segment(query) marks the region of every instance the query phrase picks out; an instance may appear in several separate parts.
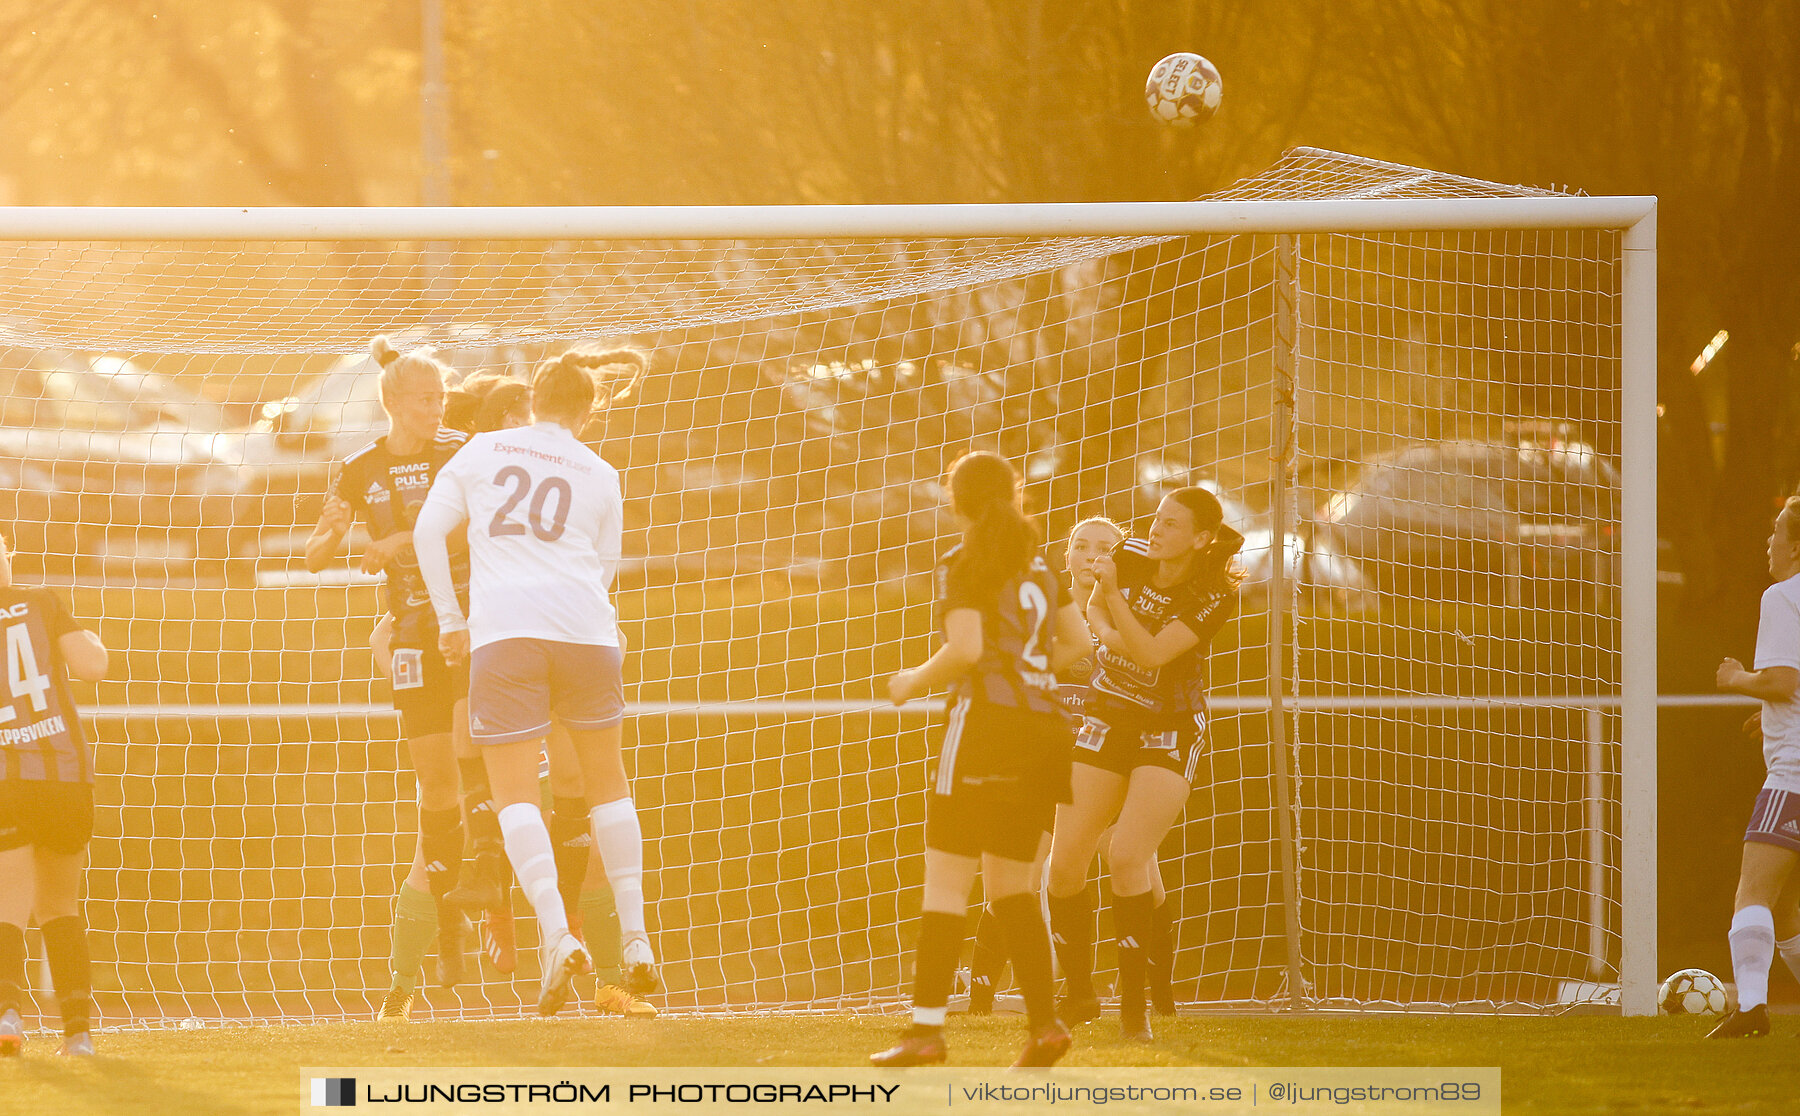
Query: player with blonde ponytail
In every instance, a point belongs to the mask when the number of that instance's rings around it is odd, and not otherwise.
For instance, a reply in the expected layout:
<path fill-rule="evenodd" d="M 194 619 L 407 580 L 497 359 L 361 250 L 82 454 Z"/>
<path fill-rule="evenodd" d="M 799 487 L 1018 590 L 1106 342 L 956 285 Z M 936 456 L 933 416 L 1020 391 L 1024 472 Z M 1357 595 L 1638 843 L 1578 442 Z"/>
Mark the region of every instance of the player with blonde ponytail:
<path fill-rule="evenodd" d="M 511 951 L 510 914 L 503 903 L 500 834 L 489 800 L 485 771 L 466 739 L 467 668 L 445 662 L 438 649 L 436 623 L 413 550 L 413 525 L 437 474 L 466 441 L 466 434 L 443 426 L 447 369 L 426 350 L 397 351 L 385 336 L 377 336 L 369 348 L 380 370 L 379 398 L 390 423 L 387 434 L 346 458 L 305 549 L 305 565 L 316 572 L 333 560 L 358 517 L 371 537 L 360 562 L 364 573 L 383 572 L 392 624 L 384 636 L 387 670 L 418 785 L 420 837 L 411 869 L 396 900 L 391 986 L 379 1013 L 384 1020 L 405 1020 L 410 1013 L 419 966 L 434 934 L 438 942 L 437 980 L 448 987 L 462 980 L 464 908 L 487 908 L 486 927 Z M 474 839 L 479 870 L 472 879 L 464 880 L 465 812 Z M 468 563 L 465 552 L 455 562 L 458 591 L 466 593 Z"/>

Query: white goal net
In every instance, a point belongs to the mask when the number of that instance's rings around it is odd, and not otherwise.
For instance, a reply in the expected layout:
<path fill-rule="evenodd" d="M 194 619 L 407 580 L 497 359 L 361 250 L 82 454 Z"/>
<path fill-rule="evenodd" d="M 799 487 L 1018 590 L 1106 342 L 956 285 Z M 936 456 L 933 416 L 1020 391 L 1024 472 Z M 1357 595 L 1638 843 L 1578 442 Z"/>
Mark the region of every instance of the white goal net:
<path fill-rule="evenodd" d="M 996 449 L 1019 465 L 1058 564 L 1062 535 L 1089 514 L 1140 525 L 1165 491 L 1210 485 L 1247 538 L 1243 612 L 1213 647 L 1214 735 L 1185 815 L 1162 851 L 1176 908 L 1176 997 L 1198 1007 L 1396 1007 L 1540 1010 L 1615 999 L 1629 940 L 1621 731 L 1631 526 L 1627 453 L 1625 219 L 1570 214 L 1585 200 L 1302 149 L 1198 206 L 1113 207 L 1080 235 L 1014 234 L 1035 210 L 1004 211 L 989 235 L 940 235 L 968 215 L 919 211 L 922 235 L 852 236 L 856 214 L 832 210 L 806 235 L 803 212 L 727 234 L 632 231 L 418 232 L 416 225 L 262 231 L 31 235 L 13 218 L 0 259 L 0 528 L 13 537 L 20 581 L 58 585 L 116 654 L 111 678 L 81 694 L 97 745 L 99 821 L 86 888 L 99 1010 L 107 1020 L 367 1017 L 386 991 L 393 904 L 417 834 L 412 778 L 368 643 L 382 604 L 356 557 L 314 577 L 297 556 L 335 462 L 383 431 L 366 344 L 375 333 L 435 346 L 458 373 L 513 373 L 566 346 L 635 344 L 651 356 L 648 379 L 610 419 L 600 450 L 622 470 L 629 522 L 617 600 L 627 638 L 628 762 L 646 835 L 646 892 L 670 1010 L 847 1010 L 904 998 L 919 894 L 929 711 L 879 704 L 880 680 L 932 646 L 929 570 L 954 531 L 938 481 L 968 448 Z M 421 985 L 423 1010 L 441 1016 L 521 1013 L 536 997 L 535 936 L 521 901 L 520 969 L 508 978 L 482 965 L 455 991 Z M 1335 227 L 1317 205 L 1363 202 L 1382 216 Z M 1504 204 L 1477 222 L 1433 206 L 1445 198 Z"/>

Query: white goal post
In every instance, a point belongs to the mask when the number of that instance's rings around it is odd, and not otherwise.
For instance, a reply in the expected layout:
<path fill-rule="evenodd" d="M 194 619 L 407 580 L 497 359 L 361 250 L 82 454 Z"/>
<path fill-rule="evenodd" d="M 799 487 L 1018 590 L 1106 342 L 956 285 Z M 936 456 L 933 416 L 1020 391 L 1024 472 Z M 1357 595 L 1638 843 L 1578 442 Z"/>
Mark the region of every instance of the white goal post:
<path fill-rule="evenodd" d="M 638 744 L 650 898 L 681 1008 L 861 1007 L 901 996 L 923 775 L 925 720 L 880 710 L 865 681 L 929 639 L 915 567 L 931 547 L 926 440 L 1003 449 L 1021 463 L 1052 532 L 1098 510 L 1130 518 L 1145 487 L 1200 479 L 1242 499 L 1255 523 L 1240 655 L 1214 668 L 1227 733 L 1205 829 L 1177 836 L 1188 1003 L 1285 1009 L 1558 1010 L 1574 1004 L 1656 1012 L 1656 199 L 1536 193 L 1337 156 L 1324 186 L 1296 172 L 1275 195 L 1177 203 L 898 206 L 263 209 L 0 208 L 0 348 L 122 356 L 196 382 L 228 375 L 220 359 L 343 354 L 394 324 L 450 349 L 460 327 L 479 326 L 481 348 L 631 341 L 669 355 L 652 376 L 743 404 L 724 412 L 651 391 L 656 415 L 611 433 L 649 487 L 631 601 Z M 99 979 L 133 1017 L 356 1016 L 381 996 L 388 907 L 410 851 L 410 789 L 366 654 L 375 596 L 356 575 L 312 583 L 267 560 L 243 582 L 171 575 L 204 541 L 152 571 L 122 543 L 192 522 L 128 523 L 84 497 L 78 551 L 42 565 L 126 664 L 84 700 L 97 703 L 103 809 L 89 891 Z M 1509 496 L 1499 541 L 1467 527 L 1488 510 L 1458 488 L 1452 528 L 1409 528 L 1442 548 L 1394 551 L 1394 518 L 1357 524 L 1338 513 L 1377 504 L 1379 470 L 1415 477 L 1456 448 L 1501 446 L 1525 459 L 1598 453 L 1616 473 L 1616 497 L 1535 521 Z M 530 961 L 427 1007 L 447 1016 L 514 1012 Z M 233 956 L 268 970 L 257 988 L 210 989 Z M 26 479 L 56 473 L 51 454 L 0 447 Z M 708 487 L 693 474 L 766 458 L 779 464 Z M 283 281 L 235 296 L 234 275 L 283 270 Z M 244 389 L 216 395 L 261 403 L 278 438 L 283 405 Z M 923 381 L 901 436 L 877 434 Z M 1099 418 L 1129 395 L 1129 438 Z M 726 500 L 754 481 L 767 496 L 754 506 Z M 361 275 L 380 290 L 363 302 L 342 287 Z M 153 754 L 192 749 L 200 768 Z M 333 864 L 354 848 L 355 883 Z"/>

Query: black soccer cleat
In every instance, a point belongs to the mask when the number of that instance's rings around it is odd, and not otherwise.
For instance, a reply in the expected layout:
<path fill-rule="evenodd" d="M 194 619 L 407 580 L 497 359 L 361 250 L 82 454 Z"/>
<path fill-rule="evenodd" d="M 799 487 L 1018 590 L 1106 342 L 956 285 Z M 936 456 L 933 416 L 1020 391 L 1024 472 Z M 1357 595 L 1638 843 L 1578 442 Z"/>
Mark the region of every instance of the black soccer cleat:
<path fill-rule="evenodd" d="M 916 1024 L 903 1034 L 896 1045 L 869 1057 L 870 1065 L 880 1068 L 899 1068 L 943 1063 L 948 1055 L 941 1028 Z"/>
<path fill-rule="evenodd" d="M 1150 997 L 1153 1010 L 1159 1016 L 1175 1016 L 1177 1011 L 1168 972 L 1153 972 L 1150 981 Z"/>
<path fill-rule="evenodd" d="M 1771 1029 L 1766 1005 L 1759 1004 L 1752 1008 L 1733 1011 L 1708 1033 L 1707 1038 L 1739 1038 L 1768 1036 Z"/>
<path fill-rule="evenodd" d="M 1077 996 L 1069 993 L 1059 1001 L 1056 1008 L 1056 1016 L 1067 1027 L 1073 1027 L 1099 1019 L 1102 1013 L 1101 1002 L 1094 996 Z"/>
<path fill-rule="evenodd" d="M 438 937 L 435 975 L 440 986 L 450 988 L 461 982 L 464 974 L 464 944 L 470 928 L 466 919 L 458 912 L 450 912 L 448 917 L 440 918 Z"/>
<path fill-rule="evenodd" d="M 970 991 L 966 1010 L 966 1014 L 976 1016 L 984 1016 L 993 1014 L 995 995 L 991 985 L 976 983 Z"/>
<path fill-rule="evenodd" d="M 1036 1030 L 1030 1036 L 1013 1068 L 1039 1068 L 1052 1066 L 1069 1051 L 1072 1044 L 1072 1037 L 1069 1031 L 1060 1021 L 1052 1020 L 1050 1024 Z"/>
<path fill-rule="evenodd" d="M 445 895 L 446 902 L 464 911 L 481 911 L 499 907 L 506 898 L 498 884 L 488 880 L 465 877 L 457 886 Z"/>

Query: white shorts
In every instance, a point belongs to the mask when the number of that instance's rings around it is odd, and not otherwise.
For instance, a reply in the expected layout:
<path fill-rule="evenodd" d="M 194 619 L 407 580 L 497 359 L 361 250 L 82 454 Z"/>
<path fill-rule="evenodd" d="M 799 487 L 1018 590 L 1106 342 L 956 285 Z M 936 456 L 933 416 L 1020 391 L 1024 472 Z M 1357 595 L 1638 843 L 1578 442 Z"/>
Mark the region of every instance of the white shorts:
<path fill-rule="evenodd" d="M 618 647 L 569 643 L 533 638 L 513 638 L 486 644 L 475 650 L 471 662 L 469 719 L 471 739 L 481 745 L 506 744 L 548 735 L 553 712 L 571 731 L 602 729 L 618 725 L 623 720 L 622 651 Z"/>

